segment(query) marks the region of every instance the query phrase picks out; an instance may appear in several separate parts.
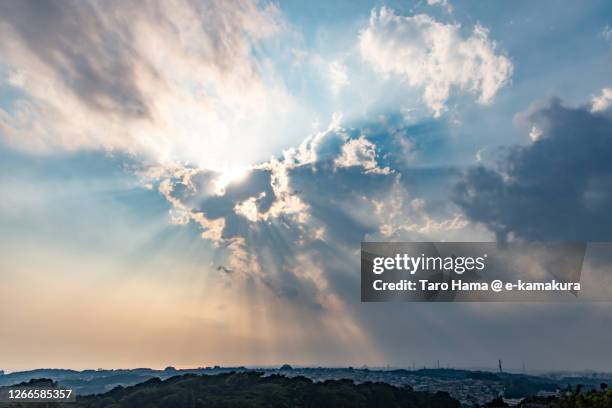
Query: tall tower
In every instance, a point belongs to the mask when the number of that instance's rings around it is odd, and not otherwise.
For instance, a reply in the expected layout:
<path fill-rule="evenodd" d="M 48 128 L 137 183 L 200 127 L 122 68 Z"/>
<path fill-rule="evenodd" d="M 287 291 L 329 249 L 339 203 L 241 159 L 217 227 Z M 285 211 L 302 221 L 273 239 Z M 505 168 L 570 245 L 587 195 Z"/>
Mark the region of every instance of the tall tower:
<path fill-rule="evenodd" d="M 502 360 L 500 359 L 499 358 L 498 363 L 499 373 L 502 373 L 503 372 L 502 367 Z"/>

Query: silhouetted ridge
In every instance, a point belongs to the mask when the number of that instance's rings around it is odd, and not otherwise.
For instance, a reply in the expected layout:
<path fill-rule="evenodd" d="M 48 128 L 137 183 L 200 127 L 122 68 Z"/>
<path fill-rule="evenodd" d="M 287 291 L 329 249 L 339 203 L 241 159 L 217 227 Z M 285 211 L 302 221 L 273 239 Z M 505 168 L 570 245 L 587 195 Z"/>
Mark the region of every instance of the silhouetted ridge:
<path fill-rule="evenodd" d="M 402 388 L 383 383 L 368 383 L 356 384 L 350 380 L 329 380 L 322 382 L 315 382 L 305 377 L 290 378 L 280 375 L 266 375 L 262 372 L 232 372 L 222 374 L 201 376 L 190 374 L 172 377 L 164 381 L 157 379 L 151 379 L 134 386 L 123 388 L 118 387 L 106 393 L 92 396 L 77 397 L 77 402 L 63 405 L 74 408 L 101 408 L 105 407 L 122 408 L 183 408 L 236 408 L 240 407 L 283 408 L 344 408 L 395 407 L 418 408 L 459 408 L 459 402 L 444 392 L 431 393 L 414 391 L 410 387 Z"/>

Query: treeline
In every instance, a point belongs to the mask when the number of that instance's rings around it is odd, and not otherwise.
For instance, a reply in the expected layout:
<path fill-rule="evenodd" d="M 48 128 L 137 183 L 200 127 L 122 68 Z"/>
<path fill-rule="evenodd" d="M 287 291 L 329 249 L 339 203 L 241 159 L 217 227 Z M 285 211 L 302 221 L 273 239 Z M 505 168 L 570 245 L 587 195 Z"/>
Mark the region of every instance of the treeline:
<path fill-rule="evenodd" d="M 382 383 L 371 383 L 356 384 L 349 380 L 331 380 L 323 382 L 314 382 L 304 377 L 290 378 L 278 375 L 265 376 L 259 372 L 233 373 L 217 375 L 186 375 L 174 377 L 163 381 L 156 378 L 137 385 L 125 388 L 119 387 L 101 395 L 78 397 L 76 403 L 56 404 L 48 406 L 74 408 L 235 408 L 251 407 L 256 408 L 354 408 L 386 407 L 427 408 L 460 408 L 460 403 L 444 392 L 432 393 L 414 391 L 410 387 L 402 388 Z"/>
<path fill-rule="evenodd" d="M 560 396 L 533 396 L 523 399 L 518 406 L 518 408 L 612 408 L 612 389 L 608 388 L 607 384 L 602 383 L 599 390 L 591 390 L 587 392 L 583 392 L 583 388 L 580 384 L 574 388 L 570 387 Z M 500 396 L 483 406 L 483 408 L 499 408 L 510 407 Z"/>
<path fill-rule="evenodd" d="M 584 393 L 581 386 L 577 386 L 573 392 L 568 392 L 553 405 L 556 408 L 612 408 L 612 389 L 608 388 L 607 384 L 602 384 L 599 391 L 594 390 Z"/>

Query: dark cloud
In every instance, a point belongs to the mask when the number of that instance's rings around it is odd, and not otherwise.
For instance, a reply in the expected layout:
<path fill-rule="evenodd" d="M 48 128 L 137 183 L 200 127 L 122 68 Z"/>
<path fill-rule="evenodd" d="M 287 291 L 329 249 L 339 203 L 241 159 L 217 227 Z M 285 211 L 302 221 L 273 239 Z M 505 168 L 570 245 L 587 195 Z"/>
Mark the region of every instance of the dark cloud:
<path fill-rule="evenodd" d="M 383 195 L 390 189 L 395 179 L 393 175 L 370 173 L 364 174 L 363 169 L 356 167 L 343 168 L 334 170 L 331 161 L 322 161 L 313 166 L 302 166 L 292 170 L 289 174 L 291 185 L 299 191 L 300 198 L 309 205 L 311 215 L 324 224 L 331 239 L 336 242 L 354 246 L 359 244 L 367 232 L 375 232 L 378 227 L 371 218 L 359 217 L 350 211 L 371 205 L 370 199 Z"/>
<path fill-rule="evenodd" d="M 227 267 L 222 265 L 219 265 L 216 270 L 219 271 L 221 271 L 225 273 L 229 274 L 233 273 L 233 269 Z"/>
<path fill-rule="evenodd" d="M 58 77 L 85 103 L 92 108 L 128 116 L 139 117 L 148 116 L 148 107 L 143 96 L 135 83 L 134 63 L 139 57 L 130 44 L 130 34 L 127 26 L 110 26 L 99 8 L 87 2 L 70 2 L 54 0 L 0 1 L 0 21 L 10 26 L 27 47 L 29 51 L 54 70 Z"/>
<path fill-rule="evenodd" d="M 530 145 L 511 147 L 497 170 L 481 166 L 469 169 L 463 181 L 457 184 L 454 194 L 454 200 L 471 220 L 482 223 L 495 232 L 499 240 L 506 240 L 510 235 L 527 240 L 584 241 L 609 241 L 612 237 L 612 141 L 612 122 L 605 112 L 595 114 L 587 107 L 566 107 L 556 98 L 547 105 L 533 110 L 527 114 L 526 120 L 543 134 Z"/>
<path fill-rule="evenodd" d="M 266 20 L 267 12 L 258 10 L 255 3 L 240 0 L 223 2 L 189 0 L 161 2 L 155 1 L 115 1 L 8 0 L 0 2 L 0 36 L 6 36 L 6 40 L 0 43 L 5 64 L 13 71 L 27 71 L 30 77 L 42 78 L 50 90 L 68 92 L 76 96 L 80 103 L 92 110 L 124 119 L 149 119 L 154 122 L 167 113 L 158 101 L 165 93 L 176 94 L 181 75 L 180 69 L 168 69 L 167 65 L 187 67 L 191 72 L 190 87 L 203 81 L 198 70 L 207 68 L 208 85 L 217 85 L 214 75 L 237 75 L 223 79 L 228 82 L 235 81 L 245 88 L 259 77 L 249 57 L 250 42 L 273 31 Z M 48 102 L 43 95 L 33 92 L 26 83 L 23 88 L 33 101 Z M 193 62 L 197 68 L 188 68 Z M 77 112 L 64 112 L 69 116 Z"/>

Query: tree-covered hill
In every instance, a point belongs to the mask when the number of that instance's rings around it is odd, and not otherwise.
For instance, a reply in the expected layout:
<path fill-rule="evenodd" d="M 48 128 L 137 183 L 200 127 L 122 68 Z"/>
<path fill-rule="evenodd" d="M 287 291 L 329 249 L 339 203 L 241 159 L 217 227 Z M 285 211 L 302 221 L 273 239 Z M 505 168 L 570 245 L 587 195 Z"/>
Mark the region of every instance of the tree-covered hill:
<path fill-rule="evenodd" d="M 446 393 L 440 392 L 434 394 L 414 391 L 409 388 L 400 388 L 382 383 L 370 383 L 356 384 L 348 380 L 336 380 L 321 382 L 314 382 L 304 377 L 289 378 L 278 375 L 266 376 L 257 372 L 243 372 L 206 376 L 188 375 L 173 377 L 164 381 L 155 378 L 140 384 L 126 388 L 118 387 L 107 393 L 93 396 L 78 397 L 76 403 L 65 403 L 65 407 L 80 408 L 195 408 L 199 407 L 214 408 L 232 408 L 251 407 L 272 408 L 276 407 L 299 408 L 387 407 L 426 408 L 458 408 L 460 404 Z"/>

